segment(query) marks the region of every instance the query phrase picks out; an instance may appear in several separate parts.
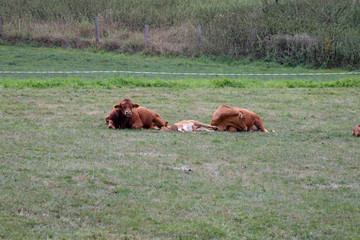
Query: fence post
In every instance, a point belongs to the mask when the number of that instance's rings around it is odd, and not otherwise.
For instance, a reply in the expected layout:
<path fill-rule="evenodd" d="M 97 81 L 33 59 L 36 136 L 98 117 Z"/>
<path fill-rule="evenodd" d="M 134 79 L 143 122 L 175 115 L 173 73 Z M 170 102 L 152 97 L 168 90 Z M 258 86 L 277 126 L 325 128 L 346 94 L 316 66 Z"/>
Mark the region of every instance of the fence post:
<path fill-rule="evenodd" d="M 4 25 L 3 16 L 3 9 L 1 9 L 0 16 L 0 37 L 2 35 L 3 31 L 3 23 Z"/>
<path fill-rule="evenodd" d="M 149 47 L 148 46 L 148 35 L 149 25 L 145 25 L 144 38 L 145 48 Z"/>
<path fill-rule="evenodd" d="M 97 17 L 95 17 L 95 30 L 96 38 L 96 42 L 99 42 L 99 18 Z"/>
<path fill-rule="evenodd" d="M 201 28 L 200 25 L 197 29 L 198 39 L 198 49 L 200 52 L 201 48 Z"/>
<path fill-rule="evenodd" d="M 18 29 L 20 35 L 21 32 L 21 20 L 19 17 L 18 22 Z"/>

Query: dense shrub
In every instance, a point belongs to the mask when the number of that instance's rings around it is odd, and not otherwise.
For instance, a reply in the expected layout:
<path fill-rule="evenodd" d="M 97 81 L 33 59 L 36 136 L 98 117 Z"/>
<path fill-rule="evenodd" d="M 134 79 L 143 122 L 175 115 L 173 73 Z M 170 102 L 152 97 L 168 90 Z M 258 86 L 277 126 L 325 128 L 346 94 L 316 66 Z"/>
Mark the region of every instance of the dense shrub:
<path fill-rule="evenodd" d="M 0 88 L 20 89 L 27 88 L 43 89 L 54 88 L 59 88 L 63 87 L 68 88 L 103 88 L 107 89 L 118 88 L 151 88 L 164 87 L 174 89 L 197 88 L 260 88 L 258 87 L 265 88 L 360 88 L 360 80 L 351 78 L 338 80 L 328 81 L 304 80 L 286 80 L 282 81 L 276 80 L 272 81 L 252 80 L 243 80 L 237 79 L 231 80 L 224 78 L 225 79 L 205 80 L 187 80 L 171 81 L 159 79 L 155 80 L 150 80 L 134 78 L 115 78 L 95 80 L 72 78 L 66 79 L 62 78 L 56 79 L 23 79 L 14 81 L 14 79 L 5 79 L 0 82 Z"/>
<path fill-rule="evenodd" d="M 212 81 L 213 85 L 217 88 L 231 87 L 238 88 L 245 88 L 245 86 L 242 82 L 233 80 L 230 80 L 226 78 L 222 79 L 216 79 Z"/>
<path fill-rule="evenodd" d="M 180 54 L 191 56 L 200 55 L 225 55 L 237 58 L 245 56 L 252 58 L 273 61 L 292 66 L 301 64 L 316 67 L 345 67 L 354 69 L 360 67 L 360 2 L 356 0 L 319 0 L 315 1 L 295 0 L 249 0 L 245 1 L 229 0 L 218 1 L 214 0 L 193 1 L 189 0 L 65 0 L 13 0 L 11 1 L 0 1 L 1 17 L 0 37 L 5 40 L 14 42 L 18 41 L 29 42 L 33 41 L 48 45 L 85 48 L 95 46 L 103 49 L 134 53 L 144 51 L 149 54 L 161 54 L 165 55 Z M 102 40 L 99 44 L 94 41 L 93 20 L 96 15 L 101 19 L 101 34 Z M 150 35 L 156 33 L 157 37 L 150 37 L 147 49 L 143 41 L 143 26 L 149 23 L 151 31 Z M 201 26 L 201 49 L 197 47 L 196 26 Z M 192 29 L 185 31 L 184 26 Z"/>

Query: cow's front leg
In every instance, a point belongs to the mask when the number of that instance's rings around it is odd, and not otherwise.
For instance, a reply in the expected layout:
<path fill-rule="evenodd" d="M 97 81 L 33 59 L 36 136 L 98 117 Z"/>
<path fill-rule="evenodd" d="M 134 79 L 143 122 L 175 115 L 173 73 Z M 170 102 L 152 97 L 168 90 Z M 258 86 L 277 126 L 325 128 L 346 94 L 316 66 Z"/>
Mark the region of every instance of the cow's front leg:
<path fill-rule="evenodd" d="M 231 132 L 235 132 L 238 130 L 234 127 L 230 126 L 229 128 L 228 126 L 228 131 Z"/>
<path fill-rule="evenodd" d="M 252 131 L 250 132 L 254 131 L 258 131 L 259 129 L 254 125 L 250 127 L 250 129 L 249 127 L 247 131 Z"/>
<path fill-rule="evenodd" d="M 159 130 L 160 128 L 158 126 L 154 125 L 153 124 L 150 128 L 150 129 Z"/>
<path fill-rule="evenodd" d="M 108 128 L 111 129 L 115 130 L 116 128 L 112 120 L 109 120 L 108 124 Z"/>
<path fill-rule="evenodd" d="M 141 124 L 136 123 L 132 125 L 131 128 L 131 129 L 135 130 L 140 129 L 144 126 Z"/>

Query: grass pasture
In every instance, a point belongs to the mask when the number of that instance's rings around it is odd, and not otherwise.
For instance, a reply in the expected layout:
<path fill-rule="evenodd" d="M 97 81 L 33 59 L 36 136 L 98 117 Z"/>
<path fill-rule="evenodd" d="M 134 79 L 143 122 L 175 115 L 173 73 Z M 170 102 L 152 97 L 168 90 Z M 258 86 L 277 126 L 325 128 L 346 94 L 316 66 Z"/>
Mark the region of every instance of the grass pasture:
<path fill-rule="evenodd" d="M 360 216 L 360 139 L 351 135 L 353 127 L 360 122 L 360 98 L 359 75 L 331 80 L 316 76 L 309 79 L 251 79 L 253 85 L 238 86 L 244 79 L 182 79 L 155 79 L 161 83 L 172 82 L 180 85 L 141 85 L 152 81 L 150 75 L 132 79 L 124 78 L 129 84 L 122 87 L 115 84 L 107 86 L 101 83 L 112 83 L 113 78 L 87 79 L 61 78 L 52 79 L 39 76 L 8 76 L 0 78 L 0 153 L 0 239 L 263 239 L 357 239 L 360 234 L 359 222 Z M 103 120 L 114 104 L 126 96 L 134 102 L 154 110 L 171 124 L 184 119 L 192 119 L 210 123 L 212 114 L 221 103 L 247 108 L 259 114 L 270 133 L 252 132 L 231 133 L 225 132 L 203 133 L 185 133 L 144 130 L 108 130 Z M 0 48 L 6 58 L 0 58 L 2 70 L 32 71 L 37 63 L 39 71 L 61 66 L 65 70 L 83 64 L 83 70 L 100 69 L 112 69 L 114 60 L 121 69 L 121 62 L 128 63 L 135 60 L 129 67 L 140 68 L 146 59 L 149 71 L 156 71 L 159 66 L 164 72 L 167 65 L 172 71 L 188 71 L 187 66 L 198 72 L 206 68 L 233 70 L 253 67 L 254 72 L 261 72 L 266 63 L 249 63 L 248 67 L 207 60 L 196 60 L 149 58 L 145 56 L 107 55 L 113 61 L 98 63 L 104 58 L 98 53 L 83 53 L 76 51 L 50 49 L 42 53 L 41 49 L 6 47 L 9 51 Z M 293 69 L 274 66 L 267 71 L 278 72 L 306 71 L 306 69 Z M 41 55 L 52 54 L 51 63 L 45 60 L 40 65 Z M 72 65 L 65 66 L 67 54 L 74 54 Z M 63 79 L 64 84 L 50 84 Z M 300 85 L 311 81 L 313 85 Z M 217 85 L 216 82 L 234 84 Z M 179 61 L 187 64 L 178 66 Z M 286 85 L 292 82 L 299 85 Z"/>
<path fill-rule="evenodd" d="M 0 204 L 0 236 L 5 239 L 53 238 L 58 239 L 107 239 L 200 238 L 204 239 L 241 238 L 257 239 L 262 238 L 333 238 L 356 239 L 359 235 L 358 220 L 360 215 L 359 194 L 359 140 L 351 136 L 351 131 L 359 119 L 359 89 L 236 89 L 232 88 L 216 89 L 182 89 L 175 91 L 168 88 L 78 89 L 57 88 L 53 89 L 1 89 L 1 151 L 0 174 L 1 187 Z M 114 131 L 106 129 L 103 118 L 110 111 L 112 104 L 122 97 L 130 97 L 135 102 L 155 110 L 165 119 L 172 123 L 183 119 L 195 119 L 209 123 L 212 114 L 221 103 L 252 109 L 262 116 L 266 127 L 273 133 L 179 133 L 144 130 L 136 131 Z"/>
<path fill-rule="evenodd" d="M 107 52 L 94 49 L 90 50 L 81 50 L 54 48 L 48 48 L 16 46 L 7 45 L 0 41 L 0 71 L 38 71 L 42 72 L 47 71 L 66 71 L 70 72 L 79 71 L 117 71 L 154 72 L 187 73 L 207 73 L 219 75 L 191 75 L 141 74 L 111 73 L 81 74 L 0 74 L 0 80 L 10 79 L 12 83 L 14 79 L 30 80 L 47 80 L 57 78 L 61 80 L 77 78 L 89 80 L 93 79 L 97 80 L 125 78 L 133 78 L 153 81 L 154 79 L 167 80 L 191 80 L 195 81 L 224 78 L 235 80 L 243 80 L 247 82 L 254 80 L 260 83 L 255 85 L 263 87 L 260 82 L 266 82 L 270 81 L 279 82 L 279 80 L 295 80 L 319 82 L 324 82 L 348 79 L 353 79 L 360 80 L 359 75 L 311 75 L 313 76 L 301 75 L 253 76 L 249 75 L 243 76 L 225 76 L 221 74 L 302 74 L 306 73 L 315 74 L 329 74 L 340 73 L 359 72 L 359 68 L 352 71 L 338 68 L 328 69 L 314 69 L 302 67 L 287 67 L 283 65 L 272 62 L 264 61 L 255 61 L 246 58 L 238 60 L 226 56 L 218 57 L 203 57 L 195 58 L 150 56 L 139 54 L 132 55 Z M 274 87 L 278 87 L 282 85 L 275 84 Z"/>

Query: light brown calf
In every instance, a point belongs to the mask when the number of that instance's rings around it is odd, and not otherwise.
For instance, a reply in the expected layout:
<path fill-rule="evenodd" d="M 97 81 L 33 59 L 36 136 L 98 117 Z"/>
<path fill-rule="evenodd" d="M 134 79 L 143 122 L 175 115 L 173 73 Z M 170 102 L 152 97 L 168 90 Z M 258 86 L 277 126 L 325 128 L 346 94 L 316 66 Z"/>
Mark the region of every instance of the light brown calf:
<path fill-rule="evenodd" d="M 175 123 L 170 127 L 165 127 L 161 128 L 161 130 L 166 131 L 178 131 L 182 132 L 201 131 L 208 131 L 212 132 L 215 130 L 217 130 L 217 126 L 213 126 L 193 120 L 183 120 L 183 121 L 176 123 Z"/>

